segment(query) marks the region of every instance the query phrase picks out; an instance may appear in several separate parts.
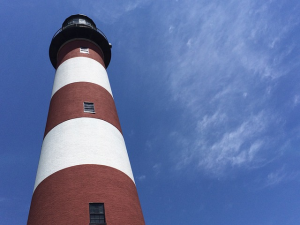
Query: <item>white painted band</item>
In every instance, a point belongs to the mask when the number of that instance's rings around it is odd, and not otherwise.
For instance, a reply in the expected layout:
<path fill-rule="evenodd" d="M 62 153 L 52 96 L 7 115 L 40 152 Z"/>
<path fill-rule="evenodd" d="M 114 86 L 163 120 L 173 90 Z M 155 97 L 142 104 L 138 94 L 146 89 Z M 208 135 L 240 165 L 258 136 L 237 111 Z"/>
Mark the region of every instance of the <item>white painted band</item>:
<path fill-rule="evenodd" d="M 88 82 L 97 84 L 105 88 L 112 96 L 112 93 L 107 73 L 104 67 L 100 63 L 93 59 L 85 57 L 75 57 L 69 59 L 65 61 L 57 68 L 52 92 L 52 96 L 61 88 L 66 85 L 71 83 L 80 82 Z"/>
<path fill-rule="evenodd" d="M 56 126 L 45 136 L 42 147 L 38 169 L 34 189 L 46 178 L 57 171 L 76 165 L 88 164 L 105 165 L 119 170 L 123 172 L 127 175 L 134 181 L 130 163 L 123 137 L 119 130 L 108 122 L 99 119 L 89 118 L 78 118 L 66 121 Z"/>

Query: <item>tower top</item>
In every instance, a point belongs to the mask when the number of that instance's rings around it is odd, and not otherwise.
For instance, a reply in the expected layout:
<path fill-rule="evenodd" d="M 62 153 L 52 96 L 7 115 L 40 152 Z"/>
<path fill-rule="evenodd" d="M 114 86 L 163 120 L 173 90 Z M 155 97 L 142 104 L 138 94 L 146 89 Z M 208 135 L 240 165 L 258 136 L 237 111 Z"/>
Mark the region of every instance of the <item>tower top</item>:
<path fill-rule="evenodd" d="M 85 39 L 89 40 L 93 42 L 99 46 L 103 52 L 104 56 L 104 62 L 107 69 L 111 59 L 111 45 L 102 31 L 97 28 L 93 20 L 85 15 L 79 14 L 69 16 L 63 23 L 62 26 L 54 35 L 51 42 L 49 50 L 49 54 L 50 60 L 54 68 L 58 67 L 57 66 L 57 56 L 58 52 L 63 45 L 67 42 L 74 39 Z"/>

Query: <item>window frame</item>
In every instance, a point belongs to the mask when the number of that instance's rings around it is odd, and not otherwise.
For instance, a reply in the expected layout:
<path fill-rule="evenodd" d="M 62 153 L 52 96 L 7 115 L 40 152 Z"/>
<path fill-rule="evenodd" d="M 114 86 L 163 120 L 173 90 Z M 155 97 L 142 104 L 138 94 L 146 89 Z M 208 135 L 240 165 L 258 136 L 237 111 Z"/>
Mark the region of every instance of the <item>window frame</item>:
<path fill-rule="evenodd" d="M 88 113 L 95 114 L 96 112 L 95 108 L 95 104 L 93 102 L 89 102 L 85 101 L 83 103 L 83 109 L 84 113 Z M 92 105 L 92 109 L 90 111 L 89 107 L 91 107 Z"/>
<path fill-rule="evenodd" d="M 89 215 L 90 221 L 89 225 L 106 225 L 105 210 L 104 203 L 96 203 L 92 202 L 94 203 L 89 203 Z M 92 222 L 92 220 L 91 215 L 96 215 L 103 216 L 103 218 L 104 222 L 100 223 L 102 222 L 98 223 Z M 103 213 L 99 212 L 101 213 L 91 213 L 91 209 L 94 209 L 90 206 L 94 206 L 95 207 L 97 205 L 101 205 L 103 210 L 102 209 Z M 99 220 L 101 220 L 100 218 Z"/>
<path fill-rule="evenodd" d="M 80 53 L 89 54 L 89 48 L 87 47 L 80 47 Z"/>

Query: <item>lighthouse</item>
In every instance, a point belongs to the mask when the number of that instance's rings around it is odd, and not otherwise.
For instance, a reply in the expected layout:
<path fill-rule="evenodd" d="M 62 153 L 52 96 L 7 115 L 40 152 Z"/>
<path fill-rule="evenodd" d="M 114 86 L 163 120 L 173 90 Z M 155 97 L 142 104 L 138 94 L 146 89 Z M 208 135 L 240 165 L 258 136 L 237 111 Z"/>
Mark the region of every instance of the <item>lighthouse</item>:
<path fill-rule="evenodd" d="M 49 110 L 40 157 L 28 219 L 27 225 L 141 225 L 145 224 L 132 171 L 112 93 L 106 69 L 111 61 L 111 45 L 104 34 L 98 29 L 93 21 L 85 15 L 77 14 L 67 18 L 52 39 L 49 50 L 50 61 L 56 70 Z"/>

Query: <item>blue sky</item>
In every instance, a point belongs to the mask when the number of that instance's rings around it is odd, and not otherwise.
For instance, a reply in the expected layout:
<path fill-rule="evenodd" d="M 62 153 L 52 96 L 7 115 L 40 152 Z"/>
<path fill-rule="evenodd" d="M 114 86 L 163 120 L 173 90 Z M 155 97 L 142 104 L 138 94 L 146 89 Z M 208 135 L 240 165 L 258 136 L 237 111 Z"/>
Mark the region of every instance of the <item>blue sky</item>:
<path fill-rule="evenodd" d="M 147 225 L 241 225 L 300 225 L 300 150 L 300 75 L 300 19 L 299 15 L 300 5 L 299 1 L 217 0 L 164 0 L 160 1 L 140 0 L 105 1 L 101 0 L 29 1 L 0 0 L 0 17 L 2 21 L 0 67 L 1 78 L 0 87 L 1 116 L 0 137 L 0 225 L 17 224 L 26 224 L 40 152 L 55 72 L 48 57 L 48 49 L 53 35 L 60 27 L 65 18 L 72 14 L 81 13 L 91 17 L 112 43 L 112 59 L 108 72 L 143 210 Z"/>

